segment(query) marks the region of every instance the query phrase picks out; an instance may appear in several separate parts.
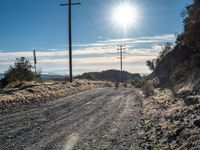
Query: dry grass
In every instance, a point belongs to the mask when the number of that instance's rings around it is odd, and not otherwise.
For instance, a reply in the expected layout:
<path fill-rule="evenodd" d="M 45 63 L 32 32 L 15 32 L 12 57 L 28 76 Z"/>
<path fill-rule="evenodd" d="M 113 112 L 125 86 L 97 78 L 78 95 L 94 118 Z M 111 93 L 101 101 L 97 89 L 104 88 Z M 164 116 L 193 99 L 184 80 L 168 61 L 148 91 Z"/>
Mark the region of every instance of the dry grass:
<path fill-rule="evenodd" d="M 52 82 L 28 84 L 29 86 L 23 88 L 18 90 L 14 89 L 9 92 L 5 92 L 0 94 L 0 112 L 3 112 L 8 110 L 7 108 L 11 106 L 14 106 L 20 104 L 38 103 L 42 103 L 49 100 L 53 100 L 53 99 L 70 95 L 83 91 L 89 90 L 95 88 L 105 87 L 106 86 L 111 85 L 111 83 L 106 82 L 102 81 L 98 81 L 80 80 L 76 80 L 72 83 L 66 82 Z"/>
<path fill-rule="evenodd" d="M 200 128 L 194 125 L 194 121 L 200 119 L 199 117 L 200 109 L 200 105 L 198 104 L 187 106 L 184 101 L 184 99 L 178 98 L 173 96 L 172 92 L 170 90 L 166 90 L 156 89 L 154 91 L 154 95 L 148 98 L 143 100 L 143 110 L 144 124 L 141 132 L 144 139 L 143 146 L 150 149 L 158 149 L 162 150 L 175 149 L 184 149 L 187 145 L 187 149 L 193 149 L 197 148 L 200 143 Z M 197 94 L 196 97 L 200 97 Z"/>

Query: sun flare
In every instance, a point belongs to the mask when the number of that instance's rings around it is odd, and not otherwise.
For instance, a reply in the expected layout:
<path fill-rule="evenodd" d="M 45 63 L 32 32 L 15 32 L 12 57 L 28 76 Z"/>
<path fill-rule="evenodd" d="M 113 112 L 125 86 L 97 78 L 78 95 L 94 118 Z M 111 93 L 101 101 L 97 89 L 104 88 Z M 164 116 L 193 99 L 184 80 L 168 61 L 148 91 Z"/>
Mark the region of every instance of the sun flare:
<path fill-rule="evenodd" d="M 139 15 L 138 12 L 137 7 L 134 7 L 132 4 L 128 3 L 122 3 L 117 5 L 113 8 L 112 13 L 112 17 L 111 15 L 112 19 L 111 17 L 113 23 L 118 27 L 126 30 L 128 28 L 132 26 L 136 26 L 136 25 L 138 22 Z"/>

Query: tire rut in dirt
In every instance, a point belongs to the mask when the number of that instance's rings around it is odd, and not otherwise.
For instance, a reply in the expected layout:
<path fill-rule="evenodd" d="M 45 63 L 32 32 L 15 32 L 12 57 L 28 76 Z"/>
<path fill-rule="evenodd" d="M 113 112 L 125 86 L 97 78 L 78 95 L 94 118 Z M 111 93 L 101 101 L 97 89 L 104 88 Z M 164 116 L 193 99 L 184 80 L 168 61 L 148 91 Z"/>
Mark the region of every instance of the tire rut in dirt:
<path fill-rule="evenodd" d="M 33 113 L 26 114 L 26 118 L 21 117 L 18 121 L 14 122 L 14 124 L 12 122 L 11 129 L 13 129 L 15 123 L 16 127 L 20 130 L 14 130 L 9 133 L 3 132 L 2 132 L 1 136 L 0 141 L 3 141 L 3 148 L 12 149 L 14 145 L 16 150 L 17 149 L 21 149 L 25 147 L 22 147 L 23 143 L 27 143 L 29 145 L 35 143 L 40 140 L 44 137 L 46 136 L 50 136 L 45 134 L 45 133 L 52 134 L 50 133 L 57 132 L 59 132 L 54 129 L 59 129 L 63 126 L 66 126 L 66 120 L 58 124 L 59 120 L 54 120 L 61 115 L 65 114 L 64 118 L 68 116 L 66 114 L 69 114 L 70 111 L 61 107 L 62 105 L 58 104 L 60 105 L 55 106 L 55 107 L 61 108 L 60 110 L 63 110 L 63 113 L 59 113 L 58 114 L 59 110 L 60 109 L 54 109 L 49 115 L 55 116 L 53 117 L 48 118 L 48 116 L 43 115 L 44 113 L 53 107 L 48 108 L 44 111 L 43 109 L 37 113 L 31 114 Z M 95 97 L 98 97 L 104 93 L 106 92 L 101 90 L 99 91 L 101 92 L 97 91 L 97 95 L 94 91 L 95 95 L 91 94 L 85 96 L 87 97 L 81 97 L 84 99 L 80 99 L 73 104 L 73 106 L 68 106 L 75 109 L 76 107 L 80 107 L 86 103 L 95 99 Z M 40 117 L 35 117 L 35 116 L 39 116 Z M 73 111 L 73 109 L 70 110 Z M 60 126 L 62 126 L 61 127 L 57 127 Z M 29 139 L 29 141 L 26 140 Z M 39 121 L 37 120 L 40 119 Z M 55 121 L 55 126 L 54 124 Z M 21 129 L 19 128 L 22 127 Z"/>

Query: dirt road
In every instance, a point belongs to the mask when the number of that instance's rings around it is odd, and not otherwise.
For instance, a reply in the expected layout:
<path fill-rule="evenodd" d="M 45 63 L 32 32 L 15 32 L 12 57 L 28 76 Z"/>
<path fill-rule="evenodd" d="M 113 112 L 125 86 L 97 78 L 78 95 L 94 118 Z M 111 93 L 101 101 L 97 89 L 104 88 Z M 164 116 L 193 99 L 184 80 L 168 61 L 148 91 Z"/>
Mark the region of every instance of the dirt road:
<path fill-rule="evenodd" d="M 112 88 L 102 88 L 100 89 L 96 89 L 84 92 L 71 96 L 42 104 L 37 108 L 29 109 L 31 110 L 16 113 L 0 115 L 0 149 L 3 150 L 66 150 L 77 149 L 86 150 L 111 149 L 116 150 L 120 149 L 124 150 L 129 149 L 138 150 L 138 140 L 137 129 L 140 123 L 140 109 L 139 104 L 136 100 L 136 90 L 123 88 L 116 90 Z"/>

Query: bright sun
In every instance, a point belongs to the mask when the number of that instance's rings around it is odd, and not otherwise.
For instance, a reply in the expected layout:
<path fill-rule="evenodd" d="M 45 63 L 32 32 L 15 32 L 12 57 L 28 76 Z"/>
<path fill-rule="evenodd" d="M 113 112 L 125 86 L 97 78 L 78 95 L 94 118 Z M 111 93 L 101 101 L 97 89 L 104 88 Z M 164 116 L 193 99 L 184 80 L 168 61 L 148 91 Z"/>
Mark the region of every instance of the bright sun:
<path fill-rule="evenodd" d="M 136 25 L 138 21 L 138 17 L 139 17 L 137 8 L 133 6 L 129 3 L 123 3 L 119 4 L 113 8 L 112 13 L 112 17 L 111 15 L 113 23 L 118 27 L 119 27 L 125 30 L 130 27 Z"/>

